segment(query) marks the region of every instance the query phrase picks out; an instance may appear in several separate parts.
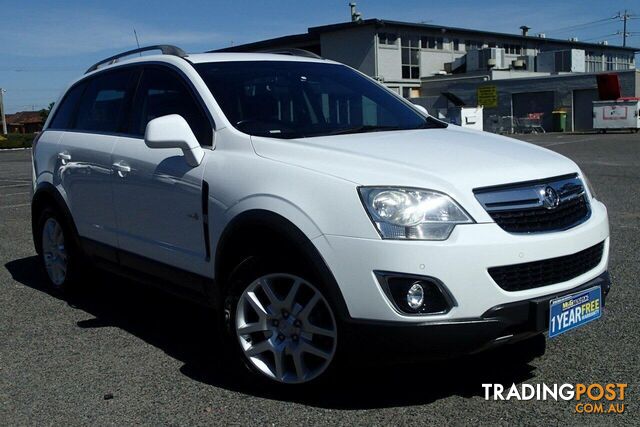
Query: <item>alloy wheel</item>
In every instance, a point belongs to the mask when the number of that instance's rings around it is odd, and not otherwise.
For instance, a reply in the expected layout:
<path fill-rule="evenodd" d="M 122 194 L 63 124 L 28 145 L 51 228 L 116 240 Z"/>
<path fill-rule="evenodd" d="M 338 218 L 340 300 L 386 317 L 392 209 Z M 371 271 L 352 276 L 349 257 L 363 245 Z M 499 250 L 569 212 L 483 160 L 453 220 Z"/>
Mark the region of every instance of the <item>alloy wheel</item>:
<path fill-rule="evenodd" d="M 46 221 L 43 227 L 42 234 L 42 248 L 45 267 L 49 278 L 55 286 L 60 286 L 64 284 L 67 275 L 68 263 L 68 257 L 65 245 L 64 234 L 62 227 L 55 218 L 50 217 Z"/>
<path fill-rule="evenodd" d="M 245 355 L 254 368 L 271 379 L 284 383 L 300 383 L 307 382 L 317 377 L 327 369 L 334 357 L 336 351 L 337 337 L 336 322 L 332 311 L 327 301 L 318 289 L 302 278 L 293 275 L 280 273 L 262 276 L 251 283 L 241 295 L 237 306 L 235 324 L 236 334 Z"/>

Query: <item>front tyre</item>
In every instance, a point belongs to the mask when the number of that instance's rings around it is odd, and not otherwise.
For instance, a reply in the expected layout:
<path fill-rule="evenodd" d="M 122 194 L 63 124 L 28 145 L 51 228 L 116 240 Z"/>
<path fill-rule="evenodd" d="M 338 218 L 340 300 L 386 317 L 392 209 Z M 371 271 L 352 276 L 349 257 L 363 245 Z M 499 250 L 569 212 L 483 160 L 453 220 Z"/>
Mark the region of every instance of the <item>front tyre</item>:
<path fill-rule="evenodd" d="M 329 303 L 320 288 L 301 275 L 274 267 L 254 272 L 251 279 L 242 281 L 235 287 L 237 296 L 233 300 L 230 312 L 230 328 L 235 336 L 235 340 L 249 368 L 263 377 L 285 384 L 298 384 L 307 383 L 319 378 L 329 370 L 336 355 L 338 332 L 336 319 Z"/>

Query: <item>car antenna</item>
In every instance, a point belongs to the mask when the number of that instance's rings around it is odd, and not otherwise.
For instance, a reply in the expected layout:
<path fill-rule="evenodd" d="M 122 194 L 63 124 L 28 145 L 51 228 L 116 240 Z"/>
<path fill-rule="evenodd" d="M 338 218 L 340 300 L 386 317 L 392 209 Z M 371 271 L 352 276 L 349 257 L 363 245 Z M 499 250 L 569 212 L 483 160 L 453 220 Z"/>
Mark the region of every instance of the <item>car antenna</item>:
<path fill-rule="evenodd" d="M 135 27 L 133 29 L 134 35 L 136 40 L 137 48 L 140 49 L 140 46 L 138 37 Z M 139 56 L 141 56 L 141 52 L 140 51 Z"/>

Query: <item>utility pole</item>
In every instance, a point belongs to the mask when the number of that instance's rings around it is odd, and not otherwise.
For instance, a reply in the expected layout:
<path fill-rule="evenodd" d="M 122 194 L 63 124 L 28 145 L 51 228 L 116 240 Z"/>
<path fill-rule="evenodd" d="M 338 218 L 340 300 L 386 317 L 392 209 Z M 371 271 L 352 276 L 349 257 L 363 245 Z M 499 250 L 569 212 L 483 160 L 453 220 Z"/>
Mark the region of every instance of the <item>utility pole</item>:
<path fill-rule="evenodd" d="M 7 133 L 7 128 L 5 112 L 3 97 L 3 95 L 5 91 L 5 89 L 0 88 L 0 118 L 2 121 L 2 132 L 5 136 Z"/>
<path fill-rule="evenodd" d="M 623 16 L 622 14 L 623 26 L 623 34 L 622 32 L 623 38 L 623 47 L 626 47 L 626 42 L 628 34 L 629 35 L 627 31 L 627 22 L 630 16 L 627 10 L 625 10 Z"/>

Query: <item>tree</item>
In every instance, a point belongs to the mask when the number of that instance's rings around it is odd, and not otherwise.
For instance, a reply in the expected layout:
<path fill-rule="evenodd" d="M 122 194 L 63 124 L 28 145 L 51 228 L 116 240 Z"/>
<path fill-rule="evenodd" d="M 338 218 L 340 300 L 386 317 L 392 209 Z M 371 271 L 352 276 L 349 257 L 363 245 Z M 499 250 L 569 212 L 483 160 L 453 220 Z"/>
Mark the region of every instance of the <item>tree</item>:
<path fill-rule="evenodd" d="M 51 102 L 48 106 L 47 108 L 40 110 L 40 114 L 43 120 L 46 120 L 51 111 L 55 104 L 55 102 Z"/>

